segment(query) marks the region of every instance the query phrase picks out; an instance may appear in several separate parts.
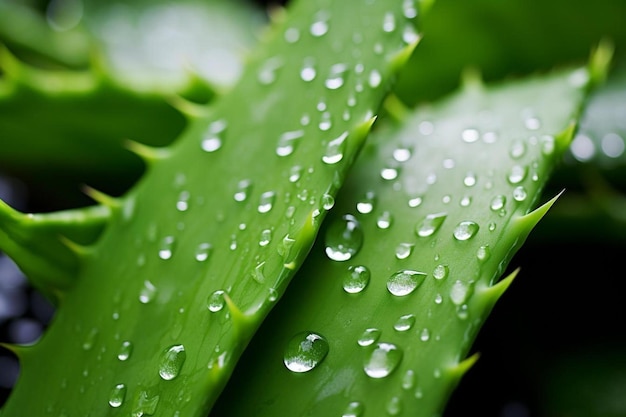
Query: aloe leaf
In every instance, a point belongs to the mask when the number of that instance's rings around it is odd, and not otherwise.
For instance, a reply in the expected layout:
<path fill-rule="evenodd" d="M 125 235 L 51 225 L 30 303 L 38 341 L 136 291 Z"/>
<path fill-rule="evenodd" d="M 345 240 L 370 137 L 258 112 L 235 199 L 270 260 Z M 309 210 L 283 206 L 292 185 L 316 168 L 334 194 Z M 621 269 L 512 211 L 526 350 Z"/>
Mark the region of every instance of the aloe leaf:
<path fill-rule="evenodd" d="M 77 280 L 64 293 L 51 326 L 35 345 L 19 349 L 21 375 L 3 410 L 3 416 L 80 414 L 84 415 L 205 415 L 223 388 L 248 341 L 283 292 L 310 249 L 321 222 L 374 121 L 376 113 L 395 76 L 418 42 L 402 36 L 408 27 L 414 32 L 416 4 L 405 1 L 379 3 L 362 2 L 302 1 L 292 3 L 284 18 L 275 22 L 263 44 L 251 59 L 237 85 L 209 106 L 209 114 L 192 122 L 171 147 L 155 149 L 135 148 L 151 162 L 146 174 L 130 191 L 117 199 L 93 195 L 111 208 L 111 219 L 99 240 L 83 252 Z"/>
<path fill-rule="evenodd" d="M 465 357 L 493 306 L 520 270 L 510 271 L 505 279 L 498 281 L 531 230 L 556 200 L 556 196 L 533 211 L 547 179 L 571 140 L 586 92 L 588 72 L 579 69 L 486 88 L 474 80 L 466 83 L 462 91 L 443 101 L 419 107 L 397 126 L 383 125 L 373 132 L 342 189 L 312 251 L 284 297 L 255 336 L 211 416 L 243 415 L 360 416 L 404 415 L 419 416 L 441 415 L 450 394 L 478 356 Z"/>

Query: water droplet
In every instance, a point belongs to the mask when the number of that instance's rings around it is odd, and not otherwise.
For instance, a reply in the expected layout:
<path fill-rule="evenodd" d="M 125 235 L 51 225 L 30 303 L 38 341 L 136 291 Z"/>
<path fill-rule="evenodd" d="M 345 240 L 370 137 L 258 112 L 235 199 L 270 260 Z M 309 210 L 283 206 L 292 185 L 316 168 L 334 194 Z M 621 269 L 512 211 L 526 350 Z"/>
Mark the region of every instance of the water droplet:
<path fill-rule="evenodd" d="M 391 275 L 387 282 L 387 288 L 392 295 L 397 296 L 405 296 L 413 292 L 425 280 L 426 274 L 422 272 L 407 270 L 401 270 Z"/>
<path fill-rule="evenodd" d="M 477 251 L 476 255 L 478 260 L 482 262 L 483 262 L 489 259 L 491 255 L 491 251 L 489 246 L 487 245 L 481 245 Z"/>
<path fill-rule="evenodd" d="M 370 87 L 375 88 L 379 87 L 382 81 L 382 77 L 379 71 L 378 71 L 374 69 L 372 71 L 371 69 L 368 79 L 368 83 Z"/>
<path fill-rule="evenodd" d="M 321 131 L 328 131 L 332 126 L 331 114 L 328 112 L 323 112 L 321 116 L 320 122 L 319 122 L 318 126 Z"/>
<path fill-rule="evenodd" d="M 159 374 L 163 380 L 172 380 L 178 376 L 186 359 L 186 353 L 183 345 L 174 345 L 165 350 L 161 356 L 159 368 Z"/>
<path fill-rule="evenodd" d="M 399 318 L 393 326 L 396 331 L 403 332 L 407 331 L 411 329 L 415 323 L 416 318 L 415 317 L 415 316 L 411 314 L 407 314 L 400 317 Z"/>
<path fill-rule="evenodd" d="M 286 348 L 284 355 L 284 364 L 291 372 L 301 373 L 311 371 L 324 360 L 329 351 L 329 345 L 326 339 L 322 336 L 318 334 L 310 332 L 302 332 L 297 334 L 291 339 Z"/>
<path fill-rule="evenodd" d="M 195 254 L 195 258 L 198 262 L 202 262 L 206 261 L 209 257 L 211 253 L 212 249 L 212 245 L 208 243 L 204 242 L 205 243 L 200 243 L 197 248 Z"/>
<path fill-rule="evenodd" d="M 396 416 L 400 414 L 402 411 L 402 405 L 401 400 L 399 397 L 395 396 L 388 401 L 386 408 L 388 415 L 392 416 Z"/>
<path fill-rule="evenodd" d="M 452 286 L 450 292 L 450 298 L 455 305 L 461 305 L 465 303 L 469 297 L 471 289 L 469 285 L 465 283 L 460 280 L 456 280 Z"/>
<path fill-rule="evenodd" d="M 469 128 L 462 131 L 461 136 L 462 140 L 467 143 L 471 143 L 475 142 L 479 139 L 480 135 L 479 131 L 473 128 Z"/>
<path fill-rule="evenodd" d="M 391 12 L 387 12 L 384 17 L 383 22 L 383 31 L 389 33 L 393 32 L 396 28 L 396 24 L 395 15 Z"/>
<path fill-rule="evenodd" d="M 362 416 L 364 412 L 364 408 L 363 404 L 359 402 L 353 401 L 348 404 L 343 413 L 341 417 L 360 417 Z"/>
<path fill-rule="evenodd" d="M 418 236 L 423 237 L 427 237 L 433 235 L 440 227 L 446 218 L 448 213 L 442 212 L 427 215 L 423 221 L 419 224 L 416 230 Z"/>
<path fill-rule="evenodd" d="M 342 160 L 343 158 L 346 145 L 346 139 L 348 136 L 348 131 L 344 132 L 338 137 L 332 140 L 328 143 L 326 148 L 325 153 L 322 158 L 322 161 L 327 164 L 335 164 Z"/>
<path fill-rule="evenodd" d="M 114 386 L 110 393 L 108 402 L 111 407 L 116 408 L 120 407 L 123 403 L 126 395 L 127 389 L 125 384 L 121 383 Z"/>
<path fill-rule="evenodd" d="M 261 67 L 258 73 L 258 79 L 261 84 L 265 85 L 269 85 L 273 83 L 277 77 L 277 71 L 282 67 L 284 63 L 281 57 L 273 57 L 266 60 Z"/>
<path fill-rule="evenodd" d="M 96 341 L 99 332 L 97 328 L 92 328 L 90 332 L 87 335 L 82 345 L 83 349 L 87 351 L 92 349 Z"/>
<path fill-rule="evenodd" d="M 464 241 L 470 239 L 478 232 L 479 228 L 478 224 L 472 221 L 463 221 L 458 224 L 454 230 L 453 234 L 454 238 L 460 241 Z"/>
<path fill-rule="evenodd" d="M 392 214 L 388 211 L 383 211 L 379 216 L 376 223 L 377 227 L 381 229 L 387 229 L 391 226 L 392 222 Z"/>
<path fill-rule="evenodd" d="M 420 340 L 424 342 L 428 341 L 430 338 L 430 331 L 427 329 L 429 328 L 423 328 L 420 334 Z"/>
<path fill-rule="evenodd" d="M 300 31 L 299 29 L 294 27 L 290 27 L 285 30 L 284 34 L 284 38 L 287 42 L 292 44 L 297 42 L 300 38 Z"/>
<path fill-rule="evenodd" d="M 397 259 L 402 260 L 407 258 L 411 255 L 414 245 L 410 243 L 399 243 L 396 247 L 395 251 L 395 255 Z"/>
<path fill-rule="evenodd" d="M 420 37 L 420 36 L 416 31 L 416 30 L 413 26 L 409 24 L 403 29 L 402 36 L 403 41 L 407 44 L 412 44 L 418 41 Z"/>
<path fill-rule="evenodd" d="M 398 177 L 399 173 L 397 168 L 387 167 L 382 169 L 381 170 L 380 174 L 382 179 L 389 181 L 396 179 Z"/>
<path fill-rule="evenodd" d="M 375 328 L 367 328 L 362 334 L 357 341 L 358 345 L 364 347 L 369 346 L 378 341 L 382 333 L 379 329 Z"/>
<path fill-rule="evenodd" d="M 237 185 L 237 189 L 234 195 L 234 197 L 235 201 L 242 202 L 246 200 L 247 199 L 252 187 L 252 181 L 248 179 L 244 179 L 244 180 L 239 181 Z"/>
<path fill-rule="evenodd" d="M 322 195 L 321 200 L 321 204 L 323 209 L 327 211 L 332 209 L 334 207 L 335 201 L 334 197 L 330 194 L 326 193 Z"/>
<path fill-rule="evenodd" d="M 543 135 L 541 138 L 541 148 L 542 154 L 548 156 L 552 155 L 555 149 L 555 140 L 553 136 L 547 135 Z"/>
<path fill-rule="evenodd" d="M 416 17 L 418 12 L 417 13 L 417 9 L 415 5 L 415 0 L 404 0 L 403 3 L 403 12 L 404 16 L 408 19 L 412 19 Z"/>
<path fill-rule="evenodd" d="M 440 293 L 436 294 L 435 299 L 435 304 L 439 304 L 438 305 L 442 303 L 443 301 L 443 297 Z"/>
<path fill-rule="evenodd" d="M 506 196 L 502 195 L 496 195 L 491 201 L 490 205 L 490 209 L 493 211 L 500 211 L 504 209 L 506 202 Z"/>
<path fill-rule="evenodd" d="M 435 267 L 433 271 L 433 275 L 435 279 L 440 280 L 444 279 L 448 276 L 449 272 L 449 267 L 446 265 L 440 264 Z"/>
<path fill-rule="evenodd" d="M 472 172 L 468 172 L 465 177 L 463 181 L 464 185 L 468 187 L 471 187 L 475 185 L 476 183 L 476 177 L 474 173 Z"/>
<path fill-rule="evenodd" d="M 218 120 L 214 121 L 209 125 L 201 143 L 201 147 L 204 151 L 209 152 L 214 152 L 221 148 L 222 144 L 222 136 L 227 127 L 227 123 L 223 118 Z"/>
<path fill-rule="evenodd" d="M 347 214 L 331 223 L 325 235 L 325 250 L 327 255 L 331 260 L 340 261 L 346 261 L 355 256 L 361 247 L 363 242 L 363 232 L 360 224 L 354 216 Z"/>
<path fill-rule="evenodd" d="M 300 72 L 300 76 L 303 81 L 308 82 L 313 81 L 315 78 L 317 74 L 313 61 L 311 59 L 307 59 L 304 63 L 302 68 Z"/>
<path fill-rule="evenodd" d="M 176 207 L 179 211 L 183 212 L 187 210 L 189 206 L 190 193 L 187 191 L 181 191 L 181 192 L 176 203 Z"/>
<path fill-rule="evenodd" d="M 409 207 L 413 207 L 412 208 L 420 206 L 423 200 L 421 197 L 415 197 L 410 199 L 409 199 L 408 203 Z"/>
<path fill-rule="evenodd" d="M 304 130 L 297 130 L 295 131 L 287 131 L 280 135 L 276 149 L 276 154 L 279 156 L 287 156 L 292 154 L 297 144 L 298 140 L 304 136 Z"/>
<path fill-rule="evenodd" d="M 257 208 L 258 212 L 261 213 L 266 213 L 270 211 L 272 209 L 276 195 L 274 191 L 269 191 L 262 193 L 259 200 L 259 204 Z"/>
<path fill-rule="evenodd" d="M 372 212 L 374 207 L 375 199 L 375 193 L 372 191 L 367 191 L 363 197 L 357 202 L 356 207 L 357 211 L 362 214 L 368 214 Z"/>
<path fill-rule="evenodd" d="M 140 291 L 139 297 L 139 301 L 144 304 L 146 304 L 152 301 L 156 295 L 157 289 L 149 280 L 145 280 L 142 288 Z"/>
<path fill-rule="evenodd" d="M 156 411 L 160 398 L 158 395 L 154 396 L 149 396 L 146 391 L 141 391 L 135 398 L 131 414 L 132 417 L 142 417 L 149 416 L 153 415 Z"/>
<path fill-rule="evenodd" d="M 372 351 L 370 351 L 367 356 L 364 363 L 364 371 L 369 377 L 377 379 L 386 377 L 394 371 L 402 360 L 403 352 L 395 345 L 391 343 L 377 343 Z"/>
<path fill-rule="evenodd" d="M 414 371 L 410 369 L 406 371 L 406 372 L 402 379 L 402 388 L 406 390 L 408 390 L 414 388 L 416 380 L 416 376 Z"/>
<path fill-rule="evenodd" d="M 259 246 L 265 247 L 266 246 L 271 242 L 272 236 L 272 231 L 269 229 L 266 229 L 262 230 L 259 242 Z"/>
<path fill-rule="evenodd" d="M 132 342 L 128 341 L 123 341 L 119 349 L 117 354 L 117 358 L 121 361 L 125 361 L 129 359 L 132 353 L 133 347 L 133 346 Z"/>
<path fill-rule="evenodd" d="M 175 239 L 174 236 L 167 236 L 163 238 L 158 254 L 159 258 L 166 260 L 170 259 L 172 256 L 175 243 Z"/>
<path fill-rule="evenodd" d="M 525 119 L 524 122 L 525 127 L 529 130 L 537 130 L 541 127 L 541 123 L 539 119 L 536 117 L 532 117 L 532 116 Z"/>
<path fill-rule="evenodd" d="M 392 154 L 393 155 L 393 159 L 397 161 L 398 162 L 405 162 L 409 160 L 411 156 L 411 150 L 407 148 L 401 147 L 395 149 Z"/>
<path fill-rule="evenodd" d="M 225 303 L 224 296 L 225 291 L 221 290 L 216 290 L 208 297 L 207 304 L 208 309 L 212 312 L 217 312 L 223 309 Z"/>
<path fill-rule="evenodd" d="M 526 151 L 526 145 L 524 141 L 522 140 L 515 140 L 511 146 L 510 151 L 510 156 L 514 159 L 518 159 L 524 155 Z"/>
<path fill-rule="evenodd" d="M 339 88 L 344 85 L 346 75 L 348 71 L 348 66 L 342 63 L 331 65 L 328 77 L 325 81 L 325 85 L 327 89 L 334 90 Z"/>
<path fill-rule="evenodd" d="M 463 207 L 468 207 L 471 203 L 472 200 L 470 196 L 465 196 L 461 199 L 460 204 L 460 206 Z"/>
<path fill-rule="evenodd" d="M 510 184 L 517 184 L 524 180 L 526 177 L 528 171 L 526 166 L 516 165 L 512 167 L 510 172 L 507 178 Z"/>
<path fill-rule="evenodd" d="M 359 293 L 365 289 L 369 283 L 371 274 L 368 268 L 364 266 L 350 266 L 348 269 L 349 273 L 344 277 L 343 283 L 343 288 L 345 292 L 353 294 L 355 293 Z"/>
<path fill-rule="evenodd" d="M 522 186 L 517 186 L 513 191 L 513 196 L 514 200 L 520 202 L 525 200 L 527 196 L 527 194 L 526 189 Z"/>
<path fill-rule="evenodd" d="M 265 283 L 265 276 L 263 268 L 264 270 L 265 261 L 261 262 L 256 266 L 252 275 L 254 280 L 261 284 Z"/>
<path fill-rule="evenodd" d="M 268 301 L 270 302 L 274 302 L 276 301 L 278 297 L 278 293 L 276 289 L 274 288 L 269 288 L 268 293 Z"/>

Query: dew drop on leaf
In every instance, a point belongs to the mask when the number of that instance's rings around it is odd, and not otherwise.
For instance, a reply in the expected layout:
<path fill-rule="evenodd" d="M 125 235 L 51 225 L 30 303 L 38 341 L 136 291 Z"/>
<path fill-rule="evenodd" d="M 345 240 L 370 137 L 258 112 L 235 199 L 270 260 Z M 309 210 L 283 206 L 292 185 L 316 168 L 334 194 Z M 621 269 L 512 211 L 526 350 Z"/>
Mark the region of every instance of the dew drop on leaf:
<path fill-rule="evenodd" d="M 461 134 L 461 138 L 464 142 L 468 143 L 472 143 L 477 141 L 479 139 L 480 135 L 479 131 L 477 129 L 473 128 L 469 128 L 464 130 L 463 130 Z"/>
<path fill-rule="evenodd" d="M 121 383 L 114 386 L 110 393 L 108 402 L 111 407 L 116 408 L 120 407 L 124 402 L 127 390 L 126 385 Z"/>
<path fill-rule="evenodd" d="M 329 165 L 335 164 L 342 160 L 343 158 L 346 146 L 346 139 L 348 136 L 348 132 L 346 131 L 341 134 L 341 135 L 334 139 L 329 142 L 326 147 L 324 155 L 322 157 L 323 162 Z"/>
<path fill-rule="evenodd" d="M 406 390 L 408 390 L 414 388 L 416 380 L 416 376 L 414 371 L 410 369 L 405 372 L 405 374 L 402 379 L 402 388 Z"/>
<path fill-rule="evenodd" d="M 235 201 L 241 202 L 245 201 L 248 197 L 252 187 L 252 181 L 248 179 L 245 179 L 238 182 L 236 192 L 235 190 L 234 197 Z"/>
<path fill-rule="evenodd" d="M 276 149 L 276 154 L 282 157 L 287 156 L 292 154 L 297 146 L 298 140 L 304 136 L 304 130 L 296 130 L 294 131 L 289 131 L 282 133 L 279 137 Z"/>
<path fill-rule="evenodd" d="M 362 403 L 355 401 L 353 401 L 348 404 L 345 409 L 341 416 L 342 417 L 362 417 L 365 409 Z"/>
<path fill-rule="evenodd" d="M 132 409 L 131 416 L 136 417 L 152 416 L 156 411 L 159 403 L 160 397 L 157 395 L 151 396 L 145 391 L 141 391 L 135 398 Z"/>
<path fill-rule="evenodd" d="M 466 302 L 469 297 L 471 291 L 471 287 L 466 283 L 460 280 L 456 280 L 452 286 L 450 292 L 450 298 L 452 302 L 456 305 L 461 305 Z"/>
<path fill-rule="evenodd" d="M 209 311 L 213 312 L 217 312 L 223 309 L 225 303 L 224 296 L 225 291 L 221 290 L 216 290 L 208 297 L 207 304 Z"/>
<path fill-rule="evenodd" d="M 427 215 L 421 223 L 417 226 L 416 231 L 417 235 L 421 237 L 427 237 L 433 235 L 439 228 L 447 217 L 447 213 L 442 212 L 440 213 L 435 213 Z"/>
<path fill-rule="evenodd" d="M 133 347 L 133 346 L 132 342 L 128 341 L 123 341 L 119 349 L 117 354 L 117 358 L 121 361 L 125 361 L 129 359 L 132 353 Z"/>
<path fill-rule="evenodd" d="M 345 292 L 353 294 L 359 293 L 365 289 L 369 283 L 371 274 L 368 268 L 364 266 L 360 265 L 361 266 L 353 266 L 349 267 L 348 272 L 345 276 L 343 280 L 343 288 Z"/>
<path fill-rule="evenodd" d="M 386 408 L 388 415 L 393 416 L 397 416 L 401 414 L 402 410 L 402 403 L 400 398 L 396 396 L 393 396 L 388 402 Z"/>
<path fill-rule="evenodd" d="M 405 296 L 411 293 L 425 281 L 426 273 L 410 270 L 401 270 L 391 275 L 387 282 L 387 288 L 392 295 L 397 296 Z"/>
<path fill-rule="evenodd" d="M 272 209 L 276 195 L 274 191 L 269 191 L 262 193 L 260 197 L 259 202 L 257 209 L 259 213 L 268 213 Z"/>
<path fill-rule="evenodd" d="M 139 301 L 144 304 L 146 304 L 152 301 L 156 295 L 157 289 L 149 280 L 145 280 L 143 286 L 140 291 L 139 297 Z"/>
<path fill-rule="evenodd" d="M 478 232 L 479 228 L 478 224 L 472 221 L 463 221 L 458 224 L 454 230 L 453 235 L 456 240 L 463 241 L 471 239 L 474 235 Z"/>
<path fill-rule="evenodd" d="M 440 280 L 444 279 L 448 276 L 449 272 L 449 267 L 443 264 L 439 264 L 434 268 L 433 273 L 433 277 L 438 280 Z"/>
<path fill-rule="evenodd" d="M 413 250 L 414 245 L 410 243 L 406 243 L 402 242 L 404 243 L 399 243 L 396 247 L 395 251 L 395 255 L 397 259 L 402 260 L 408 258 L 411 254 Z"/>
<path fill-rule="evenodd" d="M 374 207 L 375 201 L 375 193 L 372 191 L 367 191 L 363 197 L 357 202 L 356 207 L 357 211 L 362 214 L 368 214 L 372 212 Z"/>
<path fill-rule="evenodd" d="M 363 347 L 372 345 L 378 341 L 382 333 L 379 329 L 375 328 L 367 328 L 362 334 L 357 341 L 358 345 Z"/>
<path fill-rule="evenodd" d="M 201 143 L 201 148 L 205 151 L 210 153 L 216 151 L 220 149 L 222 145 L 222 136 L 227 127 L 227 123 L 223 118 L 218 120 L 214 121 L 209 125 Z"/>
<path fill-rule="evenodd" d="M 212 245 L 206 242 L 204 242 L 199 244 L 197 248 L 195 253 L 195 257 L 196 261 L 201 262 L 202 262 L 206 261 L 209 257 L 211 253 L 212 249 Z"/>
<path fill-rule="evenodd" d="M 179 344 L 180 345 L 174 345 L 165 350 L 160 358 L 159 371 L 160 377 L 165 380 L 172 380 L 178 376 L 186 359 L 186 354 L 184 346 Z"/>
<path fill-rule="evenodd" d="M 158 255 L 160 259 L 167 260 L 172 257 L 175 244 L 175 240 L 174 236 L 167 236 L 162 239 L 161 245 L 159 249 Z"/>
<path fill-rule="evenodd" d="M 301 373 L 310 371 L 320 364 L 328 354 L 329 350 L 329 345 L 326 339 L 321 335 L 311 332 L 302 332 L 295 335 L 289 342 L 284 353 L 284 365 L 291 371 L 297 373 Z"/>
<path fill-rule="evenodd" d="M 393 372 L 401 362 L 403 354 L 402 350 L 394 344 L 381 342 L 376 344 L 373 349 L 368 352 L 364 362 L 364 372 L 370 377 L 376 379 L 385 378 Z"/>
<path fill-rule="evenodd" d="M 398 319 L 394 325 L 395 326 L 393 326 L 396 331 L 403 332 L 407 331 L 411 329 L 415 323 L 416 318 L 415 317 L 415 316 L 411 314 L 407 314 L 400 317 Z"/>
<path fill-rule="evenodd" d="M 325 252 L 330 259 L 336 261 L 346 261 L 353 257 L 360 249 L 363 243 L 363 232 L 360 224 L 354 216 L 347 214 L 332 222 L 326 232 L 325 237 Z"/>
<path fill-rule="evenodd" d="M 339 89 L 344 84 L 346 75 L 348 71 L 348 66 L 342 63 L 338 63 L 331 66 L 328 76 L 325 81 L 325 87 L 331 90 Z"/>
<path fill-rule="evenodd" d="M 527 196 L 527 194 L 526 189 L 522 186 L 517 186 L 513 191 L 513 197 L 515 201 L 520 202 L 525 200 Z"/>
<path fill-rule="evenodd" d="M 376 223 L 377 227 L 381 229 L 387 229 L 391 226 L 392 222 L 392 214 L 388 211 L 383 211 L 379 216 Z"/>

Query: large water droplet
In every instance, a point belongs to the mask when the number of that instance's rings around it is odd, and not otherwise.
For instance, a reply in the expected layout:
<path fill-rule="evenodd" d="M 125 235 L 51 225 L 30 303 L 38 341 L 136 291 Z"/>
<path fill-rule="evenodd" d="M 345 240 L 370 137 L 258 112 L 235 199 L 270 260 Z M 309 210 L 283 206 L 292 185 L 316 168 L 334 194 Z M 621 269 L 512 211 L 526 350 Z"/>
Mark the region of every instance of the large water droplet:
<path fill-rule="evenodd" d="M 506 196 L 502 195 L 497 195 L 491 200 L 490 205 L 490 209 L 493 211 L 500 211 L 504 209 L 506 202 Z"/>
<path fill-rule="evenodd" d="M 174 345 L 165 350 L 161 356 L 159 368 L 159 374 L 163 380 L 172 380 L 178 376 L 186 359 L 186 353 L 183 345 Z"/>
<path fill-rule="evenodd" d="M 374 328 L 367 328 L 362 334 L 357 341 L 358 345 L 364 347 L 369 346 L 378 341 L 382 333 L 380 329 Z"/>
<path fill-rule="evenodd" d="M 335 164 L 342 160 L 343 158 L 346 145 L 346 139 L 348 136 L 348 131 L 344 132 L 338 137 L 332 140 L 328 143 L 324 154 L 322 158 L 323 162 L 330 165 Z"/>
<path fill-rule="evenodd" d="M 311 24 L 310 29 L 310 33 L 315 37 L 320 37 L 324 35 L 329 31 L 329 27 L 326 15 L 318 15 L 316 20 Z"/>
<path fill-rule="evenodd" d="M 342 63 L 331 65 L 328 77 L 325 81 L 326 88 L 333 90 L 340 88 L 344 84 L 345 80 L 346 73 L 348 72 L 348 66 Z"/>
<path fill-rule="evenodd" d="M 140 291 L 139 297 L 139 301 L 144 304 L 146 304 L 152 301 L 156 295 L 157 289 L 149 280 L 145 280 L 143 286 Z"/>
<path fill-rule="evenodd" d="M 399 296 L 405 296 L 413 292 L 418 286 L 422 284 L 426 277 L 426 273 L 410 270 L 403 270 L 395 273 L 390 276 L 387 282 L 387 288 L 392 295 Z"/>
<path fill-rule="evenodd" d="M 174 236 L 167 236 L 163 238 L 158 254 L 159 258 L 166 260 L 170 259 L 172 257 L 175 244 L 175 240 Z"/>
<path fill-rule="evenodd" d="M 525 179 L 528 172 L 528 170 L 526 166 L 516 165 L 512 167 L 507 178 L 510 184 L 517 184 L 521 182 Z"/>
<path fill-rule="evenodd" d="M 363 243 L 363 232 L 360 224 L 354 216 L 347 214 L 331 223 L 325 235 L 325 250 L 327 255 L 331 260 L 340 261 L 345 261 L 355 256 L 360 249 Z"/>
<path fill-rule="evenodd" d="M 425 237 L 433 235 L 440 227 L 446 218 L 448 213 L 442 212 L 427 215 L 422 222 L 418 225 L 416 229 L 416 233 L 421 237 Z"/>
<path fill-rule="evenodd" d="M 222 119 L 214 121 L 209 125 L 201 143 L 201 147 L 204 151 L 209 152 L 214 152 L 221 148 L 222 144 L 222 136 L 227 127 L 227 122 Z"/>
<path fill-rule="evenodd" d="M 245 179 L 238 182 L 236 192 L 235 191 L 234 197 L 235 201 L 242 202 L 246 200 L 247 199 L 252 187 L 252 181 L 248 179 Z"/>
<path fill-rule="evenodd" d="M 261 213 L 266 213 L 270 211 L 272 209 L 276 195 L 274 191 L 269 191 L 262 193 L 259 200 L 259 204 L 257 208 L 258 212 Z"/>
<path fill-rule="evenodd" d="M 365 409 L 362 403 L 355 401 L 349 403 L 344 411 L 341 416 L 342 417 L 361 417 L 363 414 Z"/>
<path fill-rule="evenodd" d="M 126 385 L 121 383 L 114 386 L 110 393 L 108 402 L 111 407 L 116 408 L 120 407 L 124 402 L 127 390 Z"/>
<path fill-rule="evenodd" d="M 407 331 L 411 329 L 415 323 L 416 318 L 415 317 L 415 316 L 411 314 L 407 314 L 400 317 L 398 319 L 394 325 L 395 326 L 393 326 L 396 331 L 403 332 Z"/>
<path fill-rule="evenodd" d="M 311 371 L 324 360 L 329 351 L 329 345 L 326 339 L 322 336 L 318 334 L 310 332 L 302 332 L 297 334 L 289 341 L 284 354 L 284 364 L 291 372 L 301 373 Z"/>
<path fill-rule="evenodd" d="M 439 264 L 434 268 L 433 273 L 433 277 L 438 280 L 440 280 L 444 279 L 448 276 L 449 272 L 449 267 L 443 264 Z"/>
<path fill-rule="evenodd" d="M 469 297 L 471 293 L 471 286 L 468 284 L 460 280 L 456 280 L 452 286 L 450 292 L 450 298 L 455 305 L 461 305 L 465 303 Z"/>
<path fill-rule="evenodd" d="M 472 221 L 461 221 L 456 227 L 453 232 L 454 238 L 460 241 L 464 241 L 470 239 L 478 232 L 479 228 L 478 224 Z"/>
<path fill-rule="evenodd" d="M 117 358 L 121 361 L 125 361 L 129 359 L 132 353 L 133 346 L 131 341 L 123 341 L 119 349 L 117 354 Z"/>
<path fill-rule="evenodd" d="M 348 293 L 358 293 L 364 290 L 367 286 L 370 280 L 371 273 L 367 267 L 363 266 L 350 266 L 349 269 L 349 273 L 344 277 L 343 284 L 343 289 Z"/>
<path fill-rule="evenodd" d="M 381 343 L 376 344 L 373 350 L 370 351 L 367 356 L 364 363 L 364 371 L 369 377 L 377 379 L 386 377 L 392 373 L 397 367 L 401 361 L 403 354 L 402 350 L 392 343 Z"/>
<path fill-rule="evenodd" d="M 224 296 L 225 291 L 221 290 L 216 290 L 208 297 L 207 304 L 208 309 L 212 312 L 217 312 L 223 309 L 225 303 Z"/>
<path fill-rule="evenodd" d="M 272 233 L 271 229 L 265 229 L 261 231 L 261 233 L 259 241 L 259 246 L 264 247 L 268 245 L 271 241 L 272 237 Z"/>
<path fill-rule="evenodd" d="M 395 254 L 396 258 L 402 260 L 407 258 L 411 255 L 414 245 L 411 243 L 402 242 L 397 245 L 395 250 Z"/>
<path fill-rule="evenodd" d="M 280 135 L 276 149 L 276 154 L 279 156 L 287 156 L 293 153 L 297 144 L 298 140 L 304 136 L 304 130 L 297 130 L 295 131 L 287 131 Z"/>
<path fill-rule="evenodd" d="M 471 143 L 475 142 L 480 138 L 480 134 L 478 130 L 473 128 L 469 128 L 462 131 L 461 136 L 462 140 L 467 143 Z"/>
<path fill-rule="evenodd" d="M 305 60 L 304 64 L 300 72 L 300 76 L 303 81 L 308 82 L 313 81 L 315 78 L 317 73 L 314 64 L 312 60 Z"/>
<path fill-rule="evenodd" d="M 208 243 L 204 242 L 205 243 L 200 243 L 197 248 L 195 254 L 195 258 L 198 262 L 202 262 L 206 261 L 209 257 L 211 253 L 212 249 L 212 245 Z"/>
<path fill-rule="evenodd" d="M 374 207 L 375 201 L 375 193 L 372 191 L 367 191 L 363 197 L 357 202 L 356 207 L 357 211 L 362 214 L 368 214 L 372 212 Z"/>

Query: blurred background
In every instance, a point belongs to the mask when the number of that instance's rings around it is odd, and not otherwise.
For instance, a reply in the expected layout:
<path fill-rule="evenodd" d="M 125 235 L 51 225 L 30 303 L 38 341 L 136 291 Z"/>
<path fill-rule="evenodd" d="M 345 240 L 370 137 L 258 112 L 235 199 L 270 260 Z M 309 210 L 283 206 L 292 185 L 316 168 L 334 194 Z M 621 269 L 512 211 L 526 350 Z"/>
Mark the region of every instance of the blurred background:
<path fill-rule="evenodd" d="M 569 65 L 584 65 L 593 49 L 603 40 L 610 40 L 614 47 L 614 62 L 606 84 L 591 95 L 574 142 L 545 191 L 544 201 L 565 189 L 564 193 L 513 259 L 509 269 L 521 267 L 519 275 L 488 318 L 472 349 L 481 357 L 454 392 L 443 417 L 473 415 L 507 417 L 626 417 L 626 298 L 620 284 L 624 277 L 621 257 L 626 255 L 626 59 L 626 1 L 598 0 L 592 3 L 580 0 L 436 0 L 422 26 L 424 38 L 396 85 L 395 94 L 409 106 L 436 100 L 457 88 L 462 70 L 477 67 L 486 82 L 496 82 Z M 11 54 L 0 53 L 0 199 L 19 211 L 39 213 L 87 206 L 93 203 L 81 190 L 83 183 L 113 195 L 120 195 L 140 177 L 144 168 L 140 160 L 120 147 L 124 137 L 158 147 L 170 143 L 184 127 L 184 119 L 167 104 L 165 98 L 173 92 L 202 104 L 235 82 L 246 53 L 253 48 L 270 14 L 287 2 L 195 0 L 178 1 L 0 0 L 0 46 Z M 8 257 L 0 253 L 0 342 L 31 343 L 39 337 L 55 314 L 53 305 L 28 284 L 22 273 Z M 57 95 L 17 84 L 12 58 L 44 71 L 59 70 L 89 73 L 104 67 L 116 86 L 97 101 L 74 92 Z M 8 350 L 0 348 L 0 405 L 5 401 L 19 373 L 19 363 Z M 193 77 L 183 69 L 190 64 L 167 52 L 184 50 L 197 72 Z M 145 132 L 145 119 L 154 120 L 153 130 Z M 111 117 L 103 122 L 94 116 L 105 112 Z M 210 19 L 211 25 L 193 20 L 197 17 Z M 102 54 L 94 62 L 94 44 Z"/>

